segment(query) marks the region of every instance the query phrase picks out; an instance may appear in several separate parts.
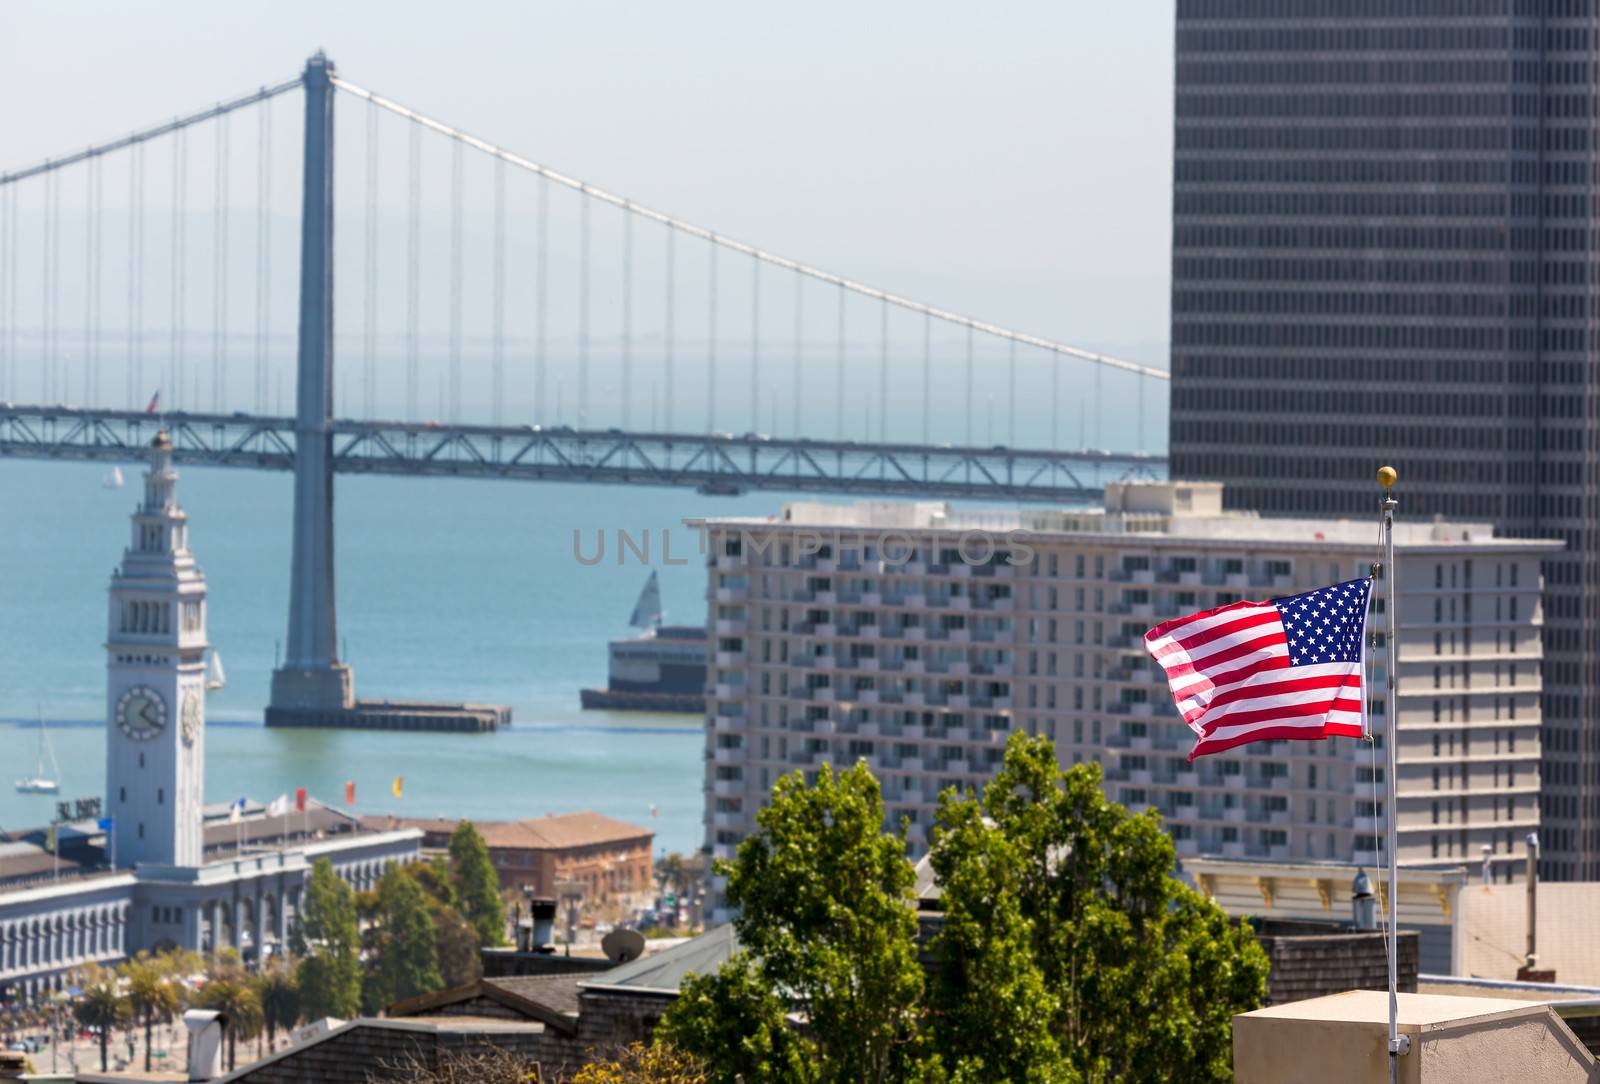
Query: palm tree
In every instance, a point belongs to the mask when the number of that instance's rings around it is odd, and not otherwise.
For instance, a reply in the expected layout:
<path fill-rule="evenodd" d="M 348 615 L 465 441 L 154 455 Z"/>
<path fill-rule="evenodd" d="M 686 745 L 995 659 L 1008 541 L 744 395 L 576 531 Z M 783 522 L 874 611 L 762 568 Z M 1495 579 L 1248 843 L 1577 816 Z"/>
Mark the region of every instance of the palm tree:
<path fill-rule="evenodd" d="M 128 999 L 122 991 L 116 972 L 91 962 L 80 973 L 78 982 L 81 992 L 73 1007 L 75 1017 L 82 1025 L 98 1030 L 102 1074 L 108 1071 L 108 1046 L 112 1028 L 125 1025 L 132 1019 L 132 1010 Z"/>
<path fill-rule="evenodd" d="M 299 998 L 298 981 L 295 964 L 288 960 L 276 960 L 254 978 L 254 986 L 264 1020 L 269 1052 L 275 1048 L 275 1038 L 278 1027 L 290 1028 L 299 1018 Z"/>
<path fill-rule="evenodd" d="M 181 1002 L 169 958 L 153 957 L 146 952 L 141 952 L 121 967 L 133 1010 L 144 1026 L 145 1046 L 144 1071 L 149 1074 L 152 1070 L 153 1028 L 156 1016 L 168 1017 L 181 1009 Z"/>
<path fill-rule="evenodd" d="M 228 1044 L 228 1069 L 231 1073 L 235 1069 L 237 1039 L 242 1036 L 247 1039 L 261 1026 L 262 1006 L 256 991 L 245 977 L 238 974 L 226 973 L 207 982 L 202 992 L 202 1002 L 207 1007 L 225 1015 Z"/>

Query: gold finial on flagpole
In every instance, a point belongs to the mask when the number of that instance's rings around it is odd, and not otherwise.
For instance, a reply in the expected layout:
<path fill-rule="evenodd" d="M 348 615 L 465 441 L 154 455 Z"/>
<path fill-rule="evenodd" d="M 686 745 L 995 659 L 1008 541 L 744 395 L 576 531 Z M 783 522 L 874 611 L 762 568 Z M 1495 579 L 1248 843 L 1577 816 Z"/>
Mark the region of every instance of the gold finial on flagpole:
<path fill-rule="evenodd" d="M 1397 481 L 1397 472 L 1390 466 L 1384 466 L 1379 468 L 1377 475 L 1378 482 L 1387 493 Z"/>

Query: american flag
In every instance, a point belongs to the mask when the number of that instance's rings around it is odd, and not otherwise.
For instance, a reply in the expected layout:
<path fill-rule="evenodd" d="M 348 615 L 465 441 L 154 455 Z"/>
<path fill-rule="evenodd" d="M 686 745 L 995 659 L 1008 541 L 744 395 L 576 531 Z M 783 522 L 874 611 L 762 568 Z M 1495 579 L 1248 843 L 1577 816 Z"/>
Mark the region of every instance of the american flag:
<path fill-rule="evenodd" d="M 1165 672 L 1177 709 L 1199 738 L 1188 760 L 1253 741 L 1363 735 L 1363 640 L 1372 580 L 1359 579 L 1264 602 L 1244 601 L 1164 622 L 1150 629 L 1145 636 L 1146 649 Z"/>

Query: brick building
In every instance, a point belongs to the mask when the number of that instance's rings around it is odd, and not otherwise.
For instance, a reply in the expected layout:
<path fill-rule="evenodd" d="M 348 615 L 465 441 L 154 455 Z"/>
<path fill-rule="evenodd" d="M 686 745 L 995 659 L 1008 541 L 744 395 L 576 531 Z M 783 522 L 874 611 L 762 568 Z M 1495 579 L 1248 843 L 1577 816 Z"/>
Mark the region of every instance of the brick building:
<path fill-rule="evenodd" d="M 525 887 L 536 897 L 556 896 L 558 882 L 582 883 L 586 900 L 590 902 L 617 900 L 626 904 L 644 901 L 653 894 L 653 831 L 593 812 L 582 812 L 511 821 L 474 821 L 485 841 L 503 892 L 522 894 Z M 386 815 L 364 818 L 363 824 L 419 828 L 424 834 L 423 848 L 443 850 L 460 821 L 447 819 L 403 818 Z"/>

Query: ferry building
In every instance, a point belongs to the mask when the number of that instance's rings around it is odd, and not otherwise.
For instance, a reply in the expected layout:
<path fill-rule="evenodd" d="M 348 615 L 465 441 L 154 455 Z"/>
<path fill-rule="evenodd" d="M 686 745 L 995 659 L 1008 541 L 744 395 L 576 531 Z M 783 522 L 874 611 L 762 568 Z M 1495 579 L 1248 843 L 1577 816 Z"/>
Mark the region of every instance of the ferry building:
<path fill-rule="evenodd" d="M 240 813 L 204 804 L 206 612 L 206 582 L 189 547 L 187 516 L 178 505 L 170 439 L 163 431 L 153 441 L 142 501 L 132 516 L 131 542 L 111 582 L 108 602 L 106 783 L 100 817 L 0 836 L 0 999 L 23 1000 L 70 985 L 70 971 L 92 960 L 110 964 L 140 950 L 179 947 L 209 952 L 229 944 L 254 961 L 286 944 L 313 862 L 326 856 L 338 874 L 358 890 L 372 887 L 387 864 L 417 859 L 422 835 L 417 829 L 363 831 L 354 817 L 313 800 L 285 811 L 246 801 Z"/>

